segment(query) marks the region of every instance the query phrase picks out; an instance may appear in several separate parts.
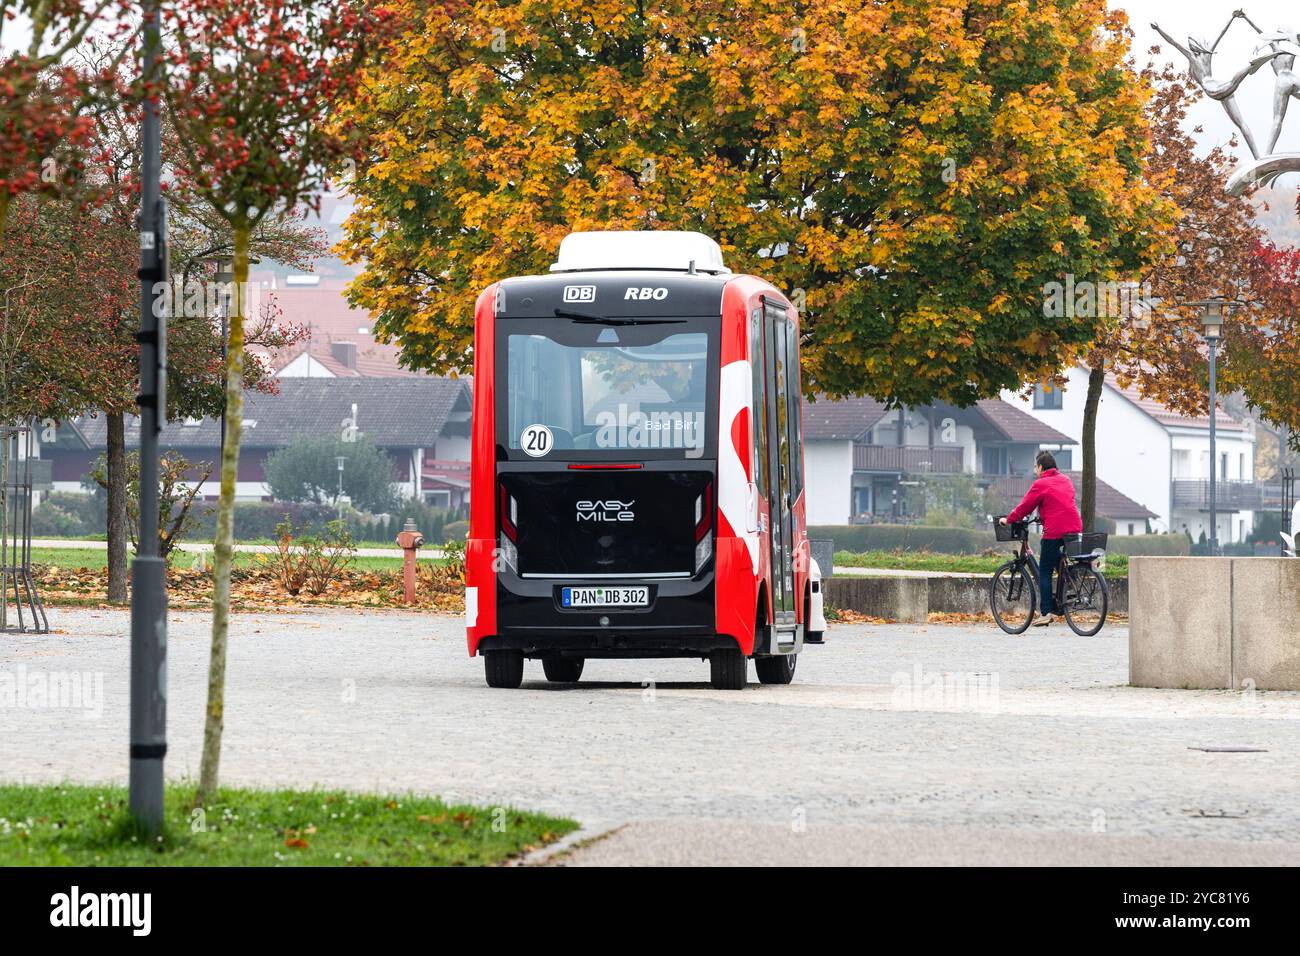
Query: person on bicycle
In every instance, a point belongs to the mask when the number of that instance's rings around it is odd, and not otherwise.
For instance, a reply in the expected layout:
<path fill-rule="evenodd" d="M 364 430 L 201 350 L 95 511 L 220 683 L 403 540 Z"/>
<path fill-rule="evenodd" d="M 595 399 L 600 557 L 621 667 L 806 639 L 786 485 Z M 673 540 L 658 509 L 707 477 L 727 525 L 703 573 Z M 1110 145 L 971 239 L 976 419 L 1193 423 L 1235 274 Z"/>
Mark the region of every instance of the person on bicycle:
<path fill-rule="evenodd" d="M 1039 567 L 1039 588 L 1042 616 L 1034 626 L 1045 626 L 1054 622 L 1057 611 L 1054 604 L 1053 575 L 1063 554 L 1063 539 L 1065 535 L 1080 533 L 1083 529 L 1072 482 L 1069 477 L 1058 470 L 1054 456 L 1045 449 L 1037 453 L 1034 467 L 1036 479 L 1019 505 L 1000 522 L 1008 524 L 1024 519 L 1037 508 L 1042 522 L 1042 534 Z"/>

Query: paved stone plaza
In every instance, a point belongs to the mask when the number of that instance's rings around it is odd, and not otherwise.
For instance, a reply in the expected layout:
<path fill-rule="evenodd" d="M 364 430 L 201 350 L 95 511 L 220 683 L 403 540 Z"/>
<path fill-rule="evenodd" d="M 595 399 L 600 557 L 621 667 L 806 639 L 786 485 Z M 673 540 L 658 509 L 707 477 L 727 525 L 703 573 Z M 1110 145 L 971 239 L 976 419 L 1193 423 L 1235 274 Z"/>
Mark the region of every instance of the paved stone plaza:
<path fill-rule="evenodd" d="M 324 786 L 436 793 L 450 799 L 513 805 L 571 815 L 583 824 L 582 838 L 617 831 L 563 858 L 564 862 L 1165 863 L 1275 863 L 1300 861 L 1300 693 L 1153 690 L 1127 687 L 1127 633 L 1121 626 L 1084 640 L 1060 626 L 1012 638 L 989 625 L 837 626 L 825 646 L 805 650 L 793 685 L 726 692 L 709 688 L 707 665 L 698 661 L 591 661 L 577 687 L 551 687 L 531 661 L 521 691 L 488 690 L 480 661 L 466 658 L 460 619 L 447 616 L 330 610 L 233 618 L 222 781 L 245 786 Z M 55 635 L 0 638 L 0 677 L 42 681 L 74 672 L 102 675 L 102 698 L 63 708 L 0 697 L 0 776 L 7 781 L 126 781 L 129 616 L 123 611 L 60 609 L 50 612 Z M 207 667 L 208 617 L 179 612 L 171 617 L 168 774 L 177 779 L 197 776 Z"/>

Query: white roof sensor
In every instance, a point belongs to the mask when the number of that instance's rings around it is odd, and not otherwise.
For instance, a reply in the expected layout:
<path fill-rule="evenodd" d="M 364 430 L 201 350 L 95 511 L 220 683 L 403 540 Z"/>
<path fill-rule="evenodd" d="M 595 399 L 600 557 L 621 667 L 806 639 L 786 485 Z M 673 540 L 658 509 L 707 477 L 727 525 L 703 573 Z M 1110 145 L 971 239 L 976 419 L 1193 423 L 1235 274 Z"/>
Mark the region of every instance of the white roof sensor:
<path fill-rule="evenodd" d="M 592 231 L 571 233 L 562 240 L 557 260 L 549 269 L 553 272 L 600 270 L 653 270 L 694 271 L 704 273 L 730 273 L 723 263 L 721 249 L 716 241 L 702 233 L 685 231 L 648 230 L 644 231 Z"/>

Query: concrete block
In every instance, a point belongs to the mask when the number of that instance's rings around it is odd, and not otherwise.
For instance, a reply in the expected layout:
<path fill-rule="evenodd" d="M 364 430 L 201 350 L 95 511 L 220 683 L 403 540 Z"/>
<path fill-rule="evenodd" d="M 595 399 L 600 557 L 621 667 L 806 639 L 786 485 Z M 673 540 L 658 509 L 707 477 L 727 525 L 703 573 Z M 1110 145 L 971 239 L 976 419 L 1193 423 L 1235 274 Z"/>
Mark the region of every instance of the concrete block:
<path fill-rule="evenodd" d="M 1234 558 L 1232 570 L 1232 686 L 1238 690 L 1246 686 L 1261 690 L 1300 690 L 1300 558 Z"/>
<path fill-rule="evenodd" d="M 1228 688 L 1232 686 L 1232 558 L 1143 556 L 1129 558 L 1129 681 L 1133 686 L 1173 688 Z"/>
<path fill-rule="evenodd" d="M 918 577 L 887 577 L 843 576 L 825 582 L 826 598 L 832 606 L 903 623 L 927 623 L 929 610 L 927 579 Z"/>

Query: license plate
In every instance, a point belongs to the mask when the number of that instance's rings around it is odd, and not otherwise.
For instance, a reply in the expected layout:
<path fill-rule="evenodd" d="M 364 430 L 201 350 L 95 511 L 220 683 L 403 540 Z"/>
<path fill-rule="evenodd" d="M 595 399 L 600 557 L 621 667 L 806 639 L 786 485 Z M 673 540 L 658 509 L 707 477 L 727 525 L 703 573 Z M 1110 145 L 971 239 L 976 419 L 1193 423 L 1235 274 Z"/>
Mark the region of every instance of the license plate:
<path fill-rule="evenodd" d="M 649 591 L 647 587 L 563 587 L 561 594 L 562 606 L 567 608 L 624 606 L 628 607 L 645 606 L 649 605 Z"/>

